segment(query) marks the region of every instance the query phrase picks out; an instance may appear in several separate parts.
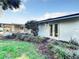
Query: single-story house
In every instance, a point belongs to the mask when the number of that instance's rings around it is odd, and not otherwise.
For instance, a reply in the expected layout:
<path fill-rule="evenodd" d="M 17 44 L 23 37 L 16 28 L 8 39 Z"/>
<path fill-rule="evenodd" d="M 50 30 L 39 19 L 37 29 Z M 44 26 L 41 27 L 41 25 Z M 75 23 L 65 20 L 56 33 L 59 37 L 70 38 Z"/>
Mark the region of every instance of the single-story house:
<path fill-rule="evenodd" d="M 49 37 L 60 40 L 68 41 L 72 39 L 78 40 L 79 42 L 79 13 L 75 13 L 77 14 L 73 14 L 59 17 L 55 18 L 46 19 L 46 20 L 39 21 L 39 30 L 38 35 L 40 36 Z"/>
<path fill-rule="evenodd" d="M 0 23 L 0 34 L 3 34 L 7 32 L 14 33 L 20 32 L 24 32 L 24 25 L 22 24 L 10 24 L 4 23 Z"/>

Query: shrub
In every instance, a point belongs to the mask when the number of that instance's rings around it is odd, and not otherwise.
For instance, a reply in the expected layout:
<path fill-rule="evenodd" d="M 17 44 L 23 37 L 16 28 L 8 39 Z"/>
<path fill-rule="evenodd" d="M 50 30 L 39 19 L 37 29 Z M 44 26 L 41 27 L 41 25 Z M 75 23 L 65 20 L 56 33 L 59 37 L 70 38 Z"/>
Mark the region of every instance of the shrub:
<path fill-rule="evenodd" d="M 49 38 L 45 37 L 35 36 L 35 37 L 34 41 L 38 43 L 46 43 L 48 39 L 49 41 Z"/>
<path fill-rule="evenodd" d="M 16 39 L 14 40 L 22 40 L 22 37 L 21 39 L 22 35 L 21 33 L 16 33 Z"/>
<path fill-rule="evenodd" d="M 78 50 L 78 47 L 74 45 L 68 45 L 70 46 L 66 46 L 66 48 L 73 50 Z"/>
<path fill-rule="evenodd" d="M 79 55 L 78 55 L 75 53 L 74 52 L 70 58 L 73 59 L 79 59 Z"/>
<path fill-rule="evenodd" d="M 44 38 L 39 36 L 36 36 L 34 40 L 35 42 L 40 43 L 44 40 Z"/>
<path fill-rule="evenodd" d="M 38 29 L 39 31 L 38 26 L 38 22 L 33 20 L 32 21 L 28 21 L 25 25 L 25 26 L 27 29 L 31 29 L 32 30 L 31 33 L 33 33 L 35 37 L 36 36 L 38 35 Z"/>
<path fill-rule="evenodd" d="M 53 44 L 48 44 L 48 48 L 51 53 L 52 51 L 52 55 L 53 54 L 55 59 L 70 59 L 70 55 L 61 49 L 60 48 L 56 48 Z"/>
<path fill-rule="evenodd" d="M 60 42 L 68 44 L 70 43 L 67 41 L 58 40 L 58 42 Z"/>
<path fill-rule="evenodd" d="M 28 41 L 32 42 L 41 43 L 48 42 L 46 41 L 50 38 L 45 37 L 35 36 L 29 34 L 24 36 L 24 41 Z"/>
<path fill-rule="evenodd" d="M 74 39 L 73 41 L 72 39 L 68 42 L 71 44 L 73 44 L 79 46 L 78 42 Z"/>
<path fill-rule="evenodd" d="M 31 35 L 25 35 L 24 37 L 24 41 L 26 41 L 33 42 L 35 37 Z"/>
<path fill-rule="evenodd" d="M 2 36 L 6 39 L 15 39 L 16 37 L 17 36 L 13 33 L 10 35 Z"/>
<path fill-rule="evenodd" d="M 70 56 L 69 55 L 60 49 L 56 49 L 55 51 L 57 52 L 55 53 L 58 57 L 60 59 L 71 59 L 69 58 Z"/>

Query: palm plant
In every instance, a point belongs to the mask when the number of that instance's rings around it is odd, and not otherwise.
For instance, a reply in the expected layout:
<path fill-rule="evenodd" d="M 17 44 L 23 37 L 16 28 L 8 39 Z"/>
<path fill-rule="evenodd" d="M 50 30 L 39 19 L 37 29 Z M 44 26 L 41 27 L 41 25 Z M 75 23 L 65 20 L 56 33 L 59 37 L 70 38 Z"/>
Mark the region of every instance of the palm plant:
<path fill-rule="evenodd" d="M 14 7 L 16 9 L 20 7 L 20 5 L 21 1 L 19 0 L 0 0 L 0 7 L 1 5 L 3 10 L 7 10 L 9 8 L 12 10 Z"/>

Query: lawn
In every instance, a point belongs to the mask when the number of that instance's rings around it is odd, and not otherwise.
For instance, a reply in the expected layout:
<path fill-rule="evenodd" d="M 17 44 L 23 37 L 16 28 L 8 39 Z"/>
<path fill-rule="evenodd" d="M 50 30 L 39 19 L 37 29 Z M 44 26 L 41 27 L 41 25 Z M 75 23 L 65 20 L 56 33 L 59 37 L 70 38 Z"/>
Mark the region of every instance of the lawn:
<path fill-rule="evenodd" d="M 36 46 L 34 44 L 26 42 L 13 41 L 9 40 L 4 40 L 6 41 L 0 40 L 0 59 L 45 59 L 44 56 L 42 56 L 39 52 L 38 54 L 38 49 L 36 49 Z"/>

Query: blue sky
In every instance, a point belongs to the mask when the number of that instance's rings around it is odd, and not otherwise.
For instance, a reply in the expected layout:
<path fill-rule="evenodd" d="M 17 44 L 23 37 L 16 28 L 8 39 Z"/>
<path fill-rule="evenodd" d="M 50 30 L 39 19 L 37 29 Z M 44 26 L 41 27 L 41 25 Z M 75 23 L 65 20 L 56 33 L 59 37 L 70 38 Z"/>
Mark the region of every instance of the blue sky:
<path fill-rule="evenodd" d="M 79 0 L 22 0 L 22 4 L 20 9 L 16 10 L 12 10 L 14 11 L 10 10 L 2 11 L 2 15 L 0 17 L 0 22 L 5 23 L 20 23 L 24 24 L 26 22 L 30 20 L 44 20 L 44 19 L 57 17 L 70 14 L 74 13 L 78 13 L 79 11 Z"/>

